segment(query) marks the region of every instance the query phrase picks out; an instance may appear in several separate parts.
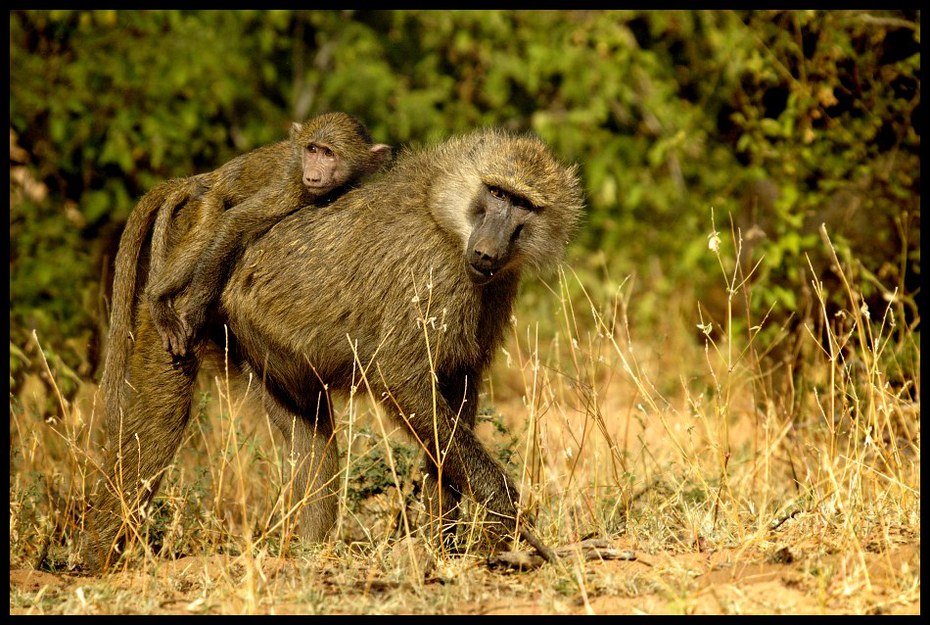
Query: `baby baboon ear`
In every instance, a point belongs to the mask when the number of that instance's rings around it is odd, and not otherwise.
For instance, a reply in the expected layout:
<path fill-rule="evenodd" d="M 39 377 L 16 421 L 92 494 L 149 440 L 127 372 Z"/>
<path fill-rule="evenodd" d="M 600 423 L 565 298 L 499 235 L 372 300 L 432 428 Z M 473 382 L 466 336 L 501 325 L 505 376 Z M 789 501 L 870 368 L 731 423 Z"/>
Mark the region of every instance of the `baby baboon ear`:
<path fill-rule="evenodd" d="M 392 156 L 392 150 L 391 146 L 384 144 L 373 144 L 369 150 L 371 155 L 368 164 L 368 172 L 373 173 L 381 169 L 386 164 L 389 162 Z"/>
<path fill-rule="evenodd" d="M 289 137 L 292 138 L 298 135 L 302 131 L 303 127 L 302 123 L 297 122 L 293 122 L 290 129 L 289 133 Z"/>

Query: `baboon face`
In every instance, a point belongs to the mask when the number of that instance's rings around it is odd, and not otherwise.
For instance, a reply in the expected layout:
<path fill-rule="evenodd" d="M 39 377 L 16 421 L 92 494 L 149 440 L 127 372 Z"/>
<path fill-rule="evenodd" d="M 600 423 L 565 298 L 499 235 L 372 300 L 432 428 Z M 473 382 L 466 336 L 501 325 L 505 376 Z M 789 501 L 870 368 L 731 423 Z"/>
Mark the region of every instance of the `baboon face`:
<path fill-rule="evenodd" d="M 512 277 L 528 269 L 543 273 L 550 271 L 560 260 L 583 212 L 583 196 L 576 166 L 565 166 L 557 161 L 542 141 L 532 135 L 511 135 L 490 128 L 454 139 L 433 151 L 426 151 L 399 172 L 410 177 L 422 176 L 424 170 L 434 171 L 430 192 L 430 210 L 434 219 L 442 228 L 461 242 L 465 272 L 474 285 L 486 285 L 504 275 Z"/>
<path fill-rule="evenodd" d="M 472 228 L 465 251 L 465 260 L 469 276 L 474 283 L 480 285 L 488 283 L 498 274 L 506 269 L 511 262 L 515 260 L 515 252 L 521 246 L 521 235 L 526 226 L 539 217 L 540 209 L 524 197 L 506 190 L 499 186 L 483 184 L 470 207 Z"/>
<path fill-rule="evenodd" d="M 302 159 L 303 183 L 310 191 L 325 193 L 343 184 L 348 176 L 344 162 L 330 146 L 320 142 L 311 142 L 302 149 Z"/>
<path fill-rule="evenodd" d="M 359 120 L 348 114 L 338 112 L 319 115 L 305 124 L 292 124 L 291 138 L 300 150 L 303 184 L 313 197 L 320 197 L 338 188 L 355 182 L 359 179 L 380 169 L 391 157 L 391 147 L 383 144 L 373 144 L 368 130 Z"/>

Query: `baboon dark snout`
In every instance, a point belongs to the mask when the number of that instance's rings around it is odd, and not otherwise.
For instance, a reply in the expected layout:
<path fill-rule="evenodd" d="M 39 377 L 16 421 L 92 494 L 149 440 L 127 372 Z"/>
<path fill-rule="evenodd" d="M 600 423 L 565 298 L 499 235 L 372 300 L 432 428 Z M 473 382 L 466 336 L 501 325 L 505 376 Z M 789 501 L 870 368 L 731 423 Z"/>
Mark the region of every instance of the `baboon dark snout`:
<path fill-rule="evenodd" d="M 501 241 L 495 238 L 483 238 L 473 242 L 466 255 L 466 260 L 469 266 L 472 280 L 480 284 L 488 281 L 503 268 L 509 257 L 509 247 L 506 241 Z"/>
<path fill-rule="evenodd" d="M 493 210 L 482 214 L 476 222 L 468 242 L 465 259 L 470 269 L 469 273 L 473 281 L 479 284 L 485 283 L 505 267 L 510 260 L 512 249 L 522 227 L 518 224 L 512 223 L 511 211 L 503 210 Z"/>
<path fill-rule="evenodd" d="M 499 268 L 499 256 L 493 251 L 482 249 L 474 249 L 472 255 L 470 263 L 474 269 L 485 272 L 492 271 Z"/>

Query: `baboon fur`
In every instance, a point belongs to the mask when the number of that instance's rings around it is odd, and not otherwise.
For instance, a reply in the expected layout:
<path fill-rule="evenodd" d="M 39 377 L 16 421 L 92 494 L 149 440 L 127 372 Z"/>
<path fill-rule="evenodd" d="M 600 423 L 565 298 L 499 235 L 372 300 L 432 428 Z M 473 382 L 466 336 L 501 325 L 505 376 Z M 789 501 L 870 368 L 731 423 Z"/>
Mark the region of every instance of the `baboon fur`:
<path fill-rule="evenodd" d="M 307 204 L 322 205 L 332 201 L 363 178 L 379 170 L 391 157 L 391 147 L 374 143 L 365 125 L 353 116 L 338 111 L 316 116 L 304 124 L 294 123 L 288 139 L 240 155 L 216 170 L 190 179 L 192 196 L 201 199 L 203 217 L 192 240 L 186 244 L 171 266 L 153 267 L 152 278 L 147 294 L 153 318 L 166 349 L 177 355 L 184 355 L 205 324 L 208 313 L 219 297 L 230 267 L 247 244 L 262 234 L 281 218 Z M 175 310 L 169 302 L 183 290 L 189 290 L 182 310 Z M 162 229 L 164 221 L 159 221 L 158 230 Z"/>
<path fill-rule="evenodd" d="M 218 169 L 204 174 L 161 182 L 144 195 L 132 212 L 122 233 L 115 263 L 107 348 L 101 386 L 103 391 L 106 421 L 115 419 L 120 406 L 124 406 L 125 375 L 132 346 L 136 299 L 143 291 L 155 314 L 156 326 L 167 350 L 166 328 L 178 328 L 178 317 L 168 301 L 190 285 L 198 264 L 204 260 L 212 241 L 219 244 L 210 263 L 223 265 L 222 257 L 237 254 L 247 243 L 284 215 L 303 205 L 329 202 L 364 177 L 381 168 L 391 158 L 390 146 L 374 144 L 365 125 L 351 115 L 336 112 L 322 114 L 303 124 L 293 124 L 289 139 L 241 155 Z M 302 153 L 311 143 L 337 150 L 339 172 L 334 183 L 311 189 L 301 181 L 305 173 Z M 242 212 L 249 213 L 249 207 L 224 214 L 231 205 L 239 205 L 251 198 L 269 200 L 256 208 L 266 213 L 247 215 L 251 223 L 243 224 Z M 222 281 L 215 270 L 202 274 L 200 281 L 213 276 L 203 307 L 209 306 Z"/>
<path fill-rule="evenodd" d="M 101 387 L 103 393 L 104 413 L 107 430 L 112 432 L 118 420 L 120 407 L 127 406 L 125 394 L 129 387 L 126 381 L 127 368 L 133 344 L 133 331 L 136 326 L 136 308 L 138 296 L 144 289 L 148 279 L 148 271 L 151 265 L 156 263 L 154 249 L 149 253 L 150 248 L 146 243 L 152 241 L 154 224 L 160 214 L 173 214 L 176 208 L 186 203 L 190 196 L 190 184 L 188 179 L 172 179 L 157 184 L 142 197 L 130 215 L 124 228 L 115 260 L 111 302 L 110 321 Z M 167 253 L 159 249 L 159 257 Z"/>
<path fill-rule="evenodd" d="M 561 165 L 538 138 L 489 129 L 456 137 L 438 145 L 404 153 L 382 177 L 349 192 L 330 205 L 291 213 L 249 246 L 233 270 L 220 300 L 231 339 L 230 360 L 260 380 L 267 409 L 299 462 L 294 469 L 298 494 L 308 494 L 299 519 L 302 536 L 317 541 L 325 539 L 336 519 L 337 450 L 328 393 L 368 387 L 390 415 L 419 439 L 427 457 L 427 508 L 439 522 L 452 520 L 461 494 L 487 506 L 490 531 L 504 538 L 517 530 L 519 494 L 512 479 L 488 453 L 474 433 L 479 385 L 504 335 L 524 269 L 550 270 L 560 259 L 584 209 L 576 168 Z M 131 357 L 129 401 L 105 462 L 111 482 L 135 509 L 154 495 L 158 477 L 176 453 L 188 418 L 192 378 L 208 342 L 178 364 L 161 348 L 144 307 L 136 320 L 136 347 Z M 125 524 L 114 489 L 102 489 L 89 517 L 84 560 L 95 570 L 108 565 L 121 538 L 135 527 L 132 517 Z M 524 521 L 517 532 L 548 560 L 555 556 Z"/>

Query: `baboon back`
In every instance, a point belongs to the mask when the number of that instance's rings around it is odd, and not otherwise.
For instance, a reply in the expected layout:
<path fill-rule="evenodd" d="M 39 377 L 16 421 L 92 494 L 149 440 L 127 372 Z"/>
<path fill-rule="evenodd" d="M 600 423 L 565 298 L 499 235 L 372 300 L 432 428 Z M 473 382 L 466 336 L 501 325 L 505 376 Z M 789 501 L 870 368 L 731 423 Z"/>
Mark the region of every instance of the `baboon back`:
<path fill-rule="evenodd" d="M 290 400 L 300 402 L 306 388 L 321 379 L 333 388 L 345 390 L 360 381 L 351 378 L 356 354 L 364 367 L 374 358 L 386 383 L 429 385 L 428 338 L 433 362 L 446 373 L 455 368 L 480 370 L 487 364 L 500 337 L 502 324 L 509 319 L 517 276 L 507 276 L 483 289 L 472 284 L 465 275 L 460 244 L 439 228 L 415 197 L 398 198 L 388 207 L 367 207 L 366 198 L 379 196 L 381 183 L 371 183 L 368 187 L 354 191 L 332 206 L 300 212 L 282 221 L 250 248 L 232 275 L 223 298 L 233 332 L 253 365 L 292 391 Z M 370 381 L 382 385 L 380 374 Z"/>

